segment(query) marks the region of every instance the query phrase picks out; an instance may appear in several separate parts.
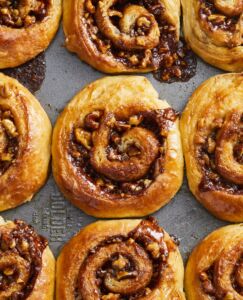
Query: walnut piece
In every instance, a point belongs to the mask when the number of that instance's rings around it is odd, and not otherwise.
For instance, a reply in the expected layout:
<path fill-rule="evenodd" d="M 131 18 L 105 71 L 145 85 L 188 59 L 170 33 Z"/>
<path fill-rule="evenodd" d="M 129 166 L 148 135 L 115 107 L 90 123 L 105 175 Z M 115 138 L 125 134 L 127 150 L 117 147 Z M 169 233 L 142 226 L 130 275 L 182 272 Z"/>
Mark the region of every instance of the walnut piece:
<path fill-rule="evenodd" d="M 86 131 L 81 128 L 75 128 L 74 132 L 76 141 L 82 145 L 88 150 L 92 149 L 91 148 L 92 140 L 92 136 L 90 132 Z"/>

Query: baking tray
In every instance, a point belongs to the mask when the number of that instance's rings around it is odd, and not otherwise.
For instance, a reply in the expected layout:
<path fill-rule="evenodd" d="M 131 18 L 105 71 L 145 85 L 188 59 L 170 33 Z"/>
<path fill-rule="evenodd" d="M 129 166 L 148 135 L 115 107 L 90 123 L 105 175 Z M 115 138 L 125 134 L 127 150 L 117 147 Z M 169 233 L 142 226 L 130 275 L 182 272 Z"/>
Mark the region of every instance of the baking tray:
<path fill-rule="evenodd" d="M 2 213 L 2 216 L 7 219 L 22 219 L 31 224 L 38 230 L 38 232 L 48 238 L 50 246 L 56 256 L 58 255 L 63 245 L 76 233 L 83 227 L 96 220 L 94 218 L 86 215 L 81 211 L 70 204 L 62 195 L 59 191 L 50 172 L 49 178 L 45 186 L 35 196 L 32 201 L 17 208 Z M 54 126 L 56 118 L 71 98 L 82 88 L 87 84 L 106 75 L 99 72 L 79 60 L 77 56 L 67 51 L 64 46 L 64 38 L 62 29 L 60 28 L 56 38 L 46 52 L 46 75 L 45 80 L 41 88 L 36 94 L 37 99 L 39 100 L 49 116 Z M 218 220 L 208 213 L 195 199 L 189 190 L 187 183 L 186 176 L 184 176 L 184 183 L 180 190 L 171 202 L 153 215 L 158 218 L 160 225 L 164 227 L 166 231 L 177 236 L 180 241 L 180 250 L 185 261 L 194 246 L 205 236 L 215 229 L 227 223 Z M 189 82 L 168 84 L 159 82 L 154 79 L 152 74 L 145 75 L 152 83 L 155 88 L 159 93 L 161 99 L 166 99 L 172 107 L 179 111 L 183 110 L 190 96 L 197 86 L 208 78 L 221 72 L 198 59 L 197 73 Z"/>

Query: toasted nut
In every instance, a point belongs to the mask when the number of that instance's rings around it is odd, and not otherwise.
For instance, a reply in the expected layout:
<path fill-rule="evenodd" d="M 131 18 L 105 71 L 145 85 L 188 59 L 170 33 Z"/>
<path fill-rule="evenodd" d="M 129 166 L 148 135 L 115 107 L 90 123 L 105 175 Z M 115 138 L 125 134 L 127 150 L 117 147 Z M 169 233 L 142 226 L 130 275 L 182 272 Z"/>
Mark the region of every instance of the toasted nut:
<path fill-rule="evenodd" d="M 232 292 L 228 292 L 224 298 L 224 300 L 234 300 L 235 298 L 234 299 L 234 294 Z"/>
<path fill-rule="evenodd" d="M 14 124 L 11 120 L 7 119 L 3 119 L 2 122 L 3 127 L 4 127 L 8 134 L 12 136 L 13 137 L 17 137 L 18 135 L 18 133 Z"/>
<path fill-rule="evenodd" d="M 5 274 L 3 275 L 10 276 L 14 274 L 14 269 L 9 267 L 9 268 L 4 269 L 3 273 Z"/>
<path fill-rule="evenodd" d="M 90 150 L 91 149 L 92 137 L 91 133 L 82 129 L 83 128 L 76 128 L 74 132 L 77 143 L 78 142 L 83 145 L 86 149 Z"/>
<path fill-rule="evenodd" d="M 13 249 L 16 245 L 15 239 L 12 239 L 9 245 L 10 249 Z"/>
<path fill-rule="evenodd" d="M 23 240 L 20 246 L 22 251 L 25 251 L 23 252 L 28 251 L 29 247 L 29 245 L 27 241 L 25 240 Z"/>
<path fill-rule="evenodd" d="M 147 246 L 147 249 L 150 253 L 151 251 L 151 253 L 154 258 L 158 258 L 160 255 L 160 248 L 158 243 L 154 242 L 152 243 Z"/>
<path fill-rule="evenodd" d="M 215 139 L 214 141 L 211 137 L 209 137 L 207 142 L 208 144 L 207 150 L 209 153 L 213 153 L 215 149 L 216 145 Z"/>
<path fill-rule="evenodd" d="M 120 255 L 119 254 L 119 258 L 117 260 L 113 261 L 112 266 L 117 269 L 121 269 L 120 270 L 124 268 L 125 268 L 125 267 L 127 263 L 127 259 Z"/>
<path fill-rule="evenodd" d="M 201 281 L 204 281 L 208 279 L 208 274 L 207 276 L 206 272 L 201 272 L 199 276 Z"/>
<path fill-rule="evenodd" d="M 8 153 L 2 153 L 0 156 L 0 160 L 3 161 L 8 162 L 12 160 L 12 154 Z"/>
<path fill-rule="evenodd" d="M 135 116 L 131 116 L 129 119 L 129 124 L 135 126 L 137 126 L 142 122 L 143 118 L 142 116 L 134 115 Z"/>
<path fill-rule="evenodd" d="M 151 24 L 150 20 L 148 18 L 144 17 L 140 17 L 137 21 L 137 25 L 140 27 L 145 26 L 145 27 L 149 27 Z"/>
<path fill-rule="evenodd" d="M 129 61 L 134 65 L 138 64 L 139 61 L 136 55 L 131 55 L 133 56 L 129 57 Z"/>

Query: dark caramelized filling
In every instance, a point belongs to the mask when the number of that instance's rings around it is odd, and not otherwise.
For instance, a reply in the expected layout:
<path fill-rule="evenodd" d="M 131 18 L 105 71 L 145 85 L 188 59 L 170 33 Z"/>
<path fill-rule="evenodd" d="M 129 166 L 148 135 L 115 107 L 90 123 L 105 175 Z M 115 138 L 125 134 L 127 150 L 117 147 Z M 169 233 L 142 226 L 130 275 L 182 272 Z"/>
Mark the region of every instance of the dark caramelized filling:
<path fill-rule="evenodd" d="M 159 151 L 154 154 L 155 158 L 148 162 L 150 165 L 146 174 L 135 180 L 131 179 L 121 181 L 112 179 L 112 173 L 110 177 L 101 172 L 96 171 L 92 164 L 91 158 L 93 150 L 97 145 L 93 145 L 93 137 L 98 131 L 105 117 L 101 111 L 96 111 L 86 116 L 83 128 L 75 127 L 71 135 L 69 148 L 72 164 L 77 168 L 81 175 L 101 189 L 101 191 L 113 194 L 117 194 L 122 197 L 126 194 L 141 194 L 154 181 L 157 176 L 163 172 L 165 151 L 166 151 L 166 137 L 171 127 L 176 120 L 178 115 L 173 109 L 169 108 L 164 110 L 158 110 L 140 113 L 132 116 L 128 119 L 120 119 L 114 116 L 112 117 L 113 123 L 109 129 L 108 141 L 108 145 L 105 150 L 108 161 L 116 163 L 124 162 L 125 163 L 134 158 L 139 158 L 143 159 L 141 152 L 141 145 L 131 138 L 127 143 L 123 141 L 124 136 L 136 128 L 143 130 L 147 129 L 147 135 L 151 135 L 151 139 L 156 143 L 154 151 Z M 116 166 L 114 171 L 116 174 Z"/>
<path fill-rule="evenodd" d="M 18 133 L 15 125 L 14 118 L 10 110 L 2 110 L 0 107 L 0 176 L 8 169 L 15 160 L 17 158 L 18 152 L 19 143 L 18 138 Z"/>
<path fill-rule="evenodd" d="M 46 67 L 45 54 L 44 52 L 37 56 L 33 59 L 18 67 L 6 69 L 2 70 L 3 73 L 16 79 L 21 83 L 29 90 L 33 93 L 34 93 L 39 90 L 45 78 Z"/>
<path fill-rule="evenodd" d="M 169 251 L 172 251 L 176 248 L 172 241 L 173 246 L 170 250 L 164 240 L 164 234 L 162 229 L 158 225 L 154 218 L 151 217 L 146 220 L 142 221 L 138 226 L 126 236 L 116 236 L 110 237 L 103 241 L 93 249 L 91 249 L 86 259 L 80 268 L 76 291 L 76 299 L 85 299 L 87 285 L 82 286 L 84 277 L 95 276 L 96 286 L 93 286 L 89 293 L 99 293 L 100 299 L 105 300 L 111 299 L 128 300 L 138 299 L 144 296 L 149 295 L 159 282 L 163 273 L 163 271 L 167 264 L 168 255 Z M 93 271 L 93 262 L 98 256 L 102 262 L 95 273 L 89 274 L 88 266 L 91 265 Z M 145 276 L 151 272 L 147 284 L 137 288 Z M 117 283 L 115 289 L 120 285 L 119 292 L 114 292 L 112 285 L 108 287 L 113 280 Z M 123 281 L 132 280 L 131 288 L 130 283 L 124 285 Z M 106 255 L 102 255 L 104 248 L 106 249 Z M 123 249 L 130 249 L 126 253 Z M 110 280 L 107 285 L 107 278 L 110 278 Z M 118 249 L 118 251 L 113 252 L 114 249 Z M 142 263 L 143 270 L 140 269 Z"/>
<path fill-rule="evenodd" d="M 47 245 L 47 240 L 37 234 L 31 226 L 22 221 L 16 220 L 14 228 L 5 230 L 5 229 L 1 232 L 0 245 L 0 297 L 11 288 L 11 296 L 7 299 L 23 300 L 28 298 L 34 288 L 36 280 L 42 268 L 42 254 Z M 20 268 L 20 264 L 26 267 L 23 271 Z M 18 285 L 18 284 L 21 284 L 21 290 Z M 7 257 L 5 262 L 3 257 Z M 22 274 L 27 272 L 27 276 Z"/>
<path fill-rule="evenodd" d="M 2 25 L 14 28 L 19 28 L 28 27 L 34 24 L 43 20 L 47 16 L 47 12 L 49 3 L 49 0 L 0 0 L 0 25 Z"/>
<path fill-rule="evenodd" d="M 170 83 L 176 81 L 187 81 L 196 74 L 196 58 L 192 52 L 182 39 L 179 43 L 176 34 L 176 28 L 167 22 L 164 17 L 165 13 L 165 9 L 160 1 L 156 0 L 143 0 L 119 1 L 113 6 L 111 7 L 110 11 L 115 12 L 114 15 L 110 15 L 111 22 L 118 28 L 120 27 L 119 22 L 123 12 L 129 5 L 137 5 L 144 8 L 153 15 L 158 25 L 160 35 L 158 44 L 154 47 L 142 47 L 145 49 L 134 49 L 130 47 L 124 49 L 124 45 L 115 45 L 112 40 L 105 36 L 101 31 L 97 23 L 95 14 L 98 1 L 86 1 L 83 21 L 86 26 L 91 39 L 101 53 L 114 57 L 117 61 L 122 63 L 129 68 L 141 69 L 152 68 L 156 79 Z M 140 24 L 137 22 L 129 32 L 130 37 L 146 36 L 150 30 L 151 25 L 145 16 Z"/>
<path fill-rule="evenodd" d="M 215 7 L 214 2 L 213 0 L 200 0 L 201 6 L 200 11 L 199 9 L 200 18 L 203 20 L 207 20 L 210 25 L 212 30 L 216 30 L 219 29 L 227 31 L 234 32 L 236 29 L 236 25 L 239 21 L 240 17 L 240 15 L 236 16 L 226 16 L 220 11 Z"/>

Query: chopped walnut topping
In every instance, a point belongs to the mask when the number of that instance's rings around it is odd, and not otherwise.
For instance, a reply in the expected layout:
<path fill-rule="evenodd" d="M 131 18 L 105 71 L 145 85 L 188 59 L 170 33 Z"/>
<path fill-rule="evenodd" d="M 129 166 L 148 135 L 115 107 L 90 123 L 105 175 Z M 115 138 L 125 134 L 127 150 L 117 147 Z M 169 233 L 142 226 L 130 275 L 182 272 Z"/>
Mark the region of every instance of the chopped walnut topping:
<path fill-rule="evenodd" d="M 220 23 L 225 21 L 226 17 L 227 16 L 222 15 L 212 14 L 208 16 L 208 20 L 211 21 L 212 21 L 216 23 Z"/>
<path fill-rule="evenodd" d="M 92 137 L 91 133 L 80 128 L 75 128 L 74 132 L 77 143 L 78 142 L 83 145 L 86 149 L 90 150 L 91 148 L 92 141 Z"/>
<path fill-rule="evenodd" d="M 232 292 L 228 292 L 224 298 L 224 300 L 234 300 L 235 298 L 234 299 L 234 294 Z"/>
<path fill-rule="evenodd" d="M 141 65 L 143 66 L 141 67 L 145 67 L 147 66 L 151 63 L 152 53 L 150 49 L 146 49 L 148 50 L 145 50 L 145 55 L 143 59 Z"/>
<path fill-rule="evenodd" d="M 133 64 L 131 65 L 135 65 L 139 63 L 138 57 L 135 55 L 131 55 L 133 56 L 129 57 L 129 61 Z"/>
<path fill-rule="evenodd" d="M 136 115 L 132 116 L 129 118 L 129 124 L 132 126 L 137 126 L 142 122 L 143 118 L 140 114 L 140 116 Z"/>
<path fill-rule="evenodd" d="M 5 269 L 4 270 L 3 272 L 5 274 L 3 275 L 10 276 L 14 274 L 14 268 L 9 267 Z"/>
<path fill-rule="evenodd" d="M 152 253 L 153 258 L 159 258 L 161 253 L 160 252 L 160 247 L 158 243 L 154 242 L 155 243 L 152 243 L 147 246 L 147 250 Z"/>
<path fill-rule="evenodd" d="M 85 118 L 85 119 L 84 123 L 86 128 L 90 130 L 97 130 L 99 127 L 99 122 L 102 115 L 103 114 L 102 111 L 93 111 L 92 113 L 88 114 Z"/>
<path fill-rule="evenodd" d="M 137 25 L 140 27 L 145 26 L 145 27 L 149 27 L 151 24 L 150 20 L 148 18 L 144 17 L 140 17 L 137 21 Z"/>
<path fill-rule="evenodd" d="M 201 281 L 205 281 L 208 280 L 208 276 L 206 272 L 202 272 L 199 276 Z"/>
<path fill-rule="evenodd" d="M 27 241 L 23 240 L 20 246 L 21 250 L 24 252 L 28 251 L 29 249 L 29 245 Z"/>
<path fill-rule="evenodd" d="M 0 156 L 0 160 L 4 162 L 8 162 L 12 161 L 12 154 L 10 153 L 1 153 Z"/>
<path fill-rule="evenodd" d="M 115 268 L 120 270 L 125 268 L 126 265 L 128 261 L 127 260 L 127 259 L 120 255 L 119 255 L 118 259 L 114 261 L 113 260 L 112 266 Z"/>
<path fill-rule="evenodd" d="M 121 271 L 117 273 L 116 276 L 118 280 L 129 278 L 138 276 L 137 275 L 137 272 L 135 271 L 130 272 L 126 271 Z"/>
<path fill-rule="evenodd" d="M 207 144 L 207 149 L 208 153 L 213 153 L 215 149 L 216 145 L 215 139 L 214 141 L 211 137 L 209 137 L 207 142 L 208 146 Z"/>

